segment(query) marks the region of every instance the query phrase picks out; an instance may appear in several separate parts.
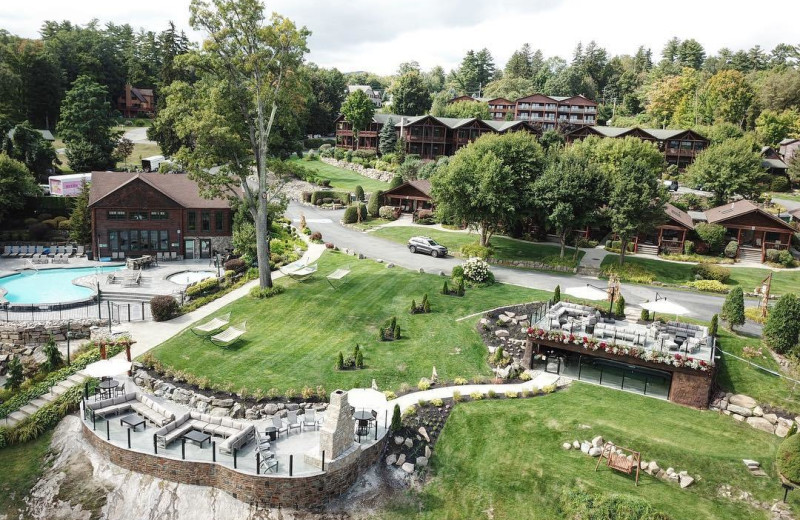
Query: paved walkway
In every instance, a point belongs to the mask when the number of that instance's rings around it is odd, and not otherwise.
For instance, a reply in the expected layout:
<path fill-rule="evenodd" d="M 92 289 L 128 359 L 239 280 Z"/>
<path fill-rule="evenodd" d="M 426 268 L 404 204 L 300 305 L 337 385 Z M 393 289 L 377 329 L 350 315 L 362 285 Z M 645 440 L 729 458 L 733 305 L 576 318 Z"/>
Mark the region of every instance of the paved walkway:
<path fill-rule="evenodd" d="M 196 310 L 169 321 L 163 322 L 138 322 L 124 323 L 114 329 L 115 331 L 128 332 L 135 342 L 132 348 L 132 356 L 137 357 L 145 353 L 161 343 L 183 331 L 186 327 L 197 321 L 205 318 L 227 305 L 248 294 L 250 289 L 258 285 L 258 280 L 254 280 L 203 306 Z M 325 245 L 311 243 L 303 257 L 306 261 L 311 262 L 317 261 L 325 250 Z M 272 273 L 273 280 L 278 279 L 284 276 L 279 270 Z M 124 356 L 123 352 L 120 356 Z"/>

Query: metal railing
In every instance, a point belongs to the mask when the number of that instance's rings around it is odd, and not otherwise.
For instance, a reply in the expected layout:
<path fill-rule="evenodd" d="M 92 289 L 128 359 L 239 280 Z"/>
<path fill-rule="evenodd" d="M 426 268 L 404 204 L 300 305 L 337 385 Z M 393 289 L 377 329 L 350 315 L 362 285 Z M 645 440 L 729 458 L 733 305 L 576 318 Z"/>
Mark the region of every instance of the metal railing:
<path fill-rule="evenodd" d="M 12 306 L 6 302 L 0 309 L 0 321 L 10 322 L 15 321 L 41 321 L 64 320 L 91 319 L 107 320 L 111 318 L 111 323 L 119 324 L 123 322 L 142 321 L 152 319 L 149 302 L 136 302 L 88 301 L 79 305 L 45 304 L 16 304 Z"/>

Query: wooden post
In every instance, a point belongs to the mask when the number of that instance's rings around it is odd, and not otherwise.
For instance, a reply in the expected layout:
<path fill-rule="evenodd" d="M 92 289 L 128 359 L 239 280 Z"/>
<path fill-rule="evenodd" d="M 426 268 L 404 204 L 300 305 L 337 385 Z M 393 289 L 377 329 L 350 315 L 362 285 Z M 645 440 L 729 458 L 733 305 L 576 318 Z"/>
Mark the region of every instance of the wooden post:
<path fill-rule="evenodd" d="M 773 273 L 771 272 L 761 283 L 760 291 L 762 294 L 762 298 L 760 306 L 761 314 L 762 318 L 767 316 L 770 293 L 771 289 L 771 285 Z"/>

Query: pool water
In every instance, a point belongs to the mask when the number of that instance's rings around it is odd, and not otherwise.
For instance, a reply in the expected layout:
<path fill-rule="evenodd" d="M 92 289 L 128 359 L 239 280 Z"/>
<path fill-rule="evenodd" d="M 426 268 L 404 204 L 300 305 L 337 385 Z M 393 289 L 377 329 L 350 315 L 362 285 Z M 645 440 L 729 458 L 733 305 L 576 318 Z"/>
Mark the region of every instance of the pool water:
<path fill-rule="evenodd" d="M 107 267 L 67 268 L 36 270 L 26 270 L 18 274 L 0 278 L 0 286 L 8 293 L 3 297 L 11 303 L 24 304 L 46 304 L 63 303 L 90 298 L 95 292 L 91 289 L 75 285 L 71 282 L 75 279 L 90 275 L 107 273 L 121 269 L 121 265 Z"/>
<path fill-rule="evenodd" d="M 217 275 L 216 271 L 184 271 L 168 276 L 167 279 L 171 282 L 182 285 L 187 285 L 198 282 Z"/>

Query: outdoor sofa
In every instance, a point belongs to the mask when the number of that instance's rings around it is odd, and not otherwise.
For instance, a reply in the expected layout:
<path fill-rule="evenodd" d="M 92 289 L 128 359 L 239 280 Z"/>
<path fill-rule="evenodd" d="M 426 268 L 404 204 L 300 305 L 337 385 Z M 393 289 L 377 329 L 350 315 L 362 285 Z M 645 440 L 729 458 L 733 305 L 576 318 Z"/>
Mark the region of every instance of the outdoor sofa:
<path fill-rule="evenodd" d="M 141 415 L 147 420 L 157 426 L 161 427 L 175 420 L 175 415 L 146 395 L 138 392 L 131 392 L 123 395 L 85 404 L 85 409 L 87 413 L 92 413 L 96 416 L 105 418 L 109 416 L 117 415 L 124 412 L 133 411 Z"/>
<path fill-rule="evenodd" d="M 226 440 L 219 446 L 220 452 L 231 453 L 234 448 L 238 449 L 250 442 L 255 437 L 255 426 L 226 417 L 217 417 L 195 411 L 190 411 L 182 415 L 175 420 L 165 425 L 155 432 L 157 442 L 160 447 L 165 448 L 171 443 L 190 431 L 195 430 L 222 437 Z"/>

